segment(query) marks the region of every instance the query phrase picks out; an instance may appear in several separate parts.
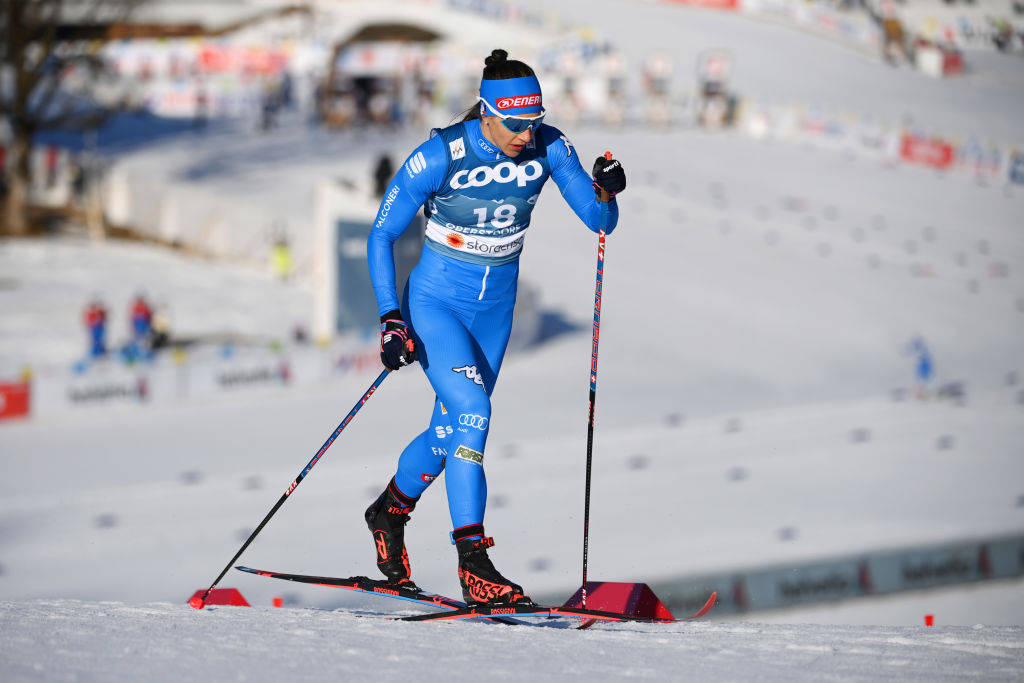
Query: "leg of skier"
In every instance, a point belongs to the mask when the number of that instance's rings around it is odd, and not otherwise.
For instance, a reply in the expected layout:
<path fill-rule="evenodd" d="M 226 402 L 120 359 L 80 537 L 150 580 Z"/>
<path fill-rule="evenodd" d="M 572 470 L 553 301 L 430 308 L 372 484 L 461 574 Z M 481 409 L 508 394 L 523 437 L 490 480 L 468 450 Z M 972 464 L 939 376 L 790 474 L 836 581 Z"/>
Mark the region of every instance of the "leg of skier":
<path fill-rule="evenodd" d="M 485 537 L 483 523 L 487 492 L 484 464 L 484 453 L 491 420 L 490 395 L 494 388 L 510 335 L 514 302 L 513 298 L 477 307 L 473 312 L 460 314 L 433 312 L 426 321 L 422 315 L 417 329 L 427 353 L 424 369 L 444 406 L 453 432 L 445 469 L 450 513 L 454 529 L 452 537 L 458 548 L 460 581 L 466 601 L 473 604 L 529 601 L 521 586 L 507 579 L 496 570 L 487 553 L 494 540 Z"/>
<path fill-rule="evenodd" d="M 378 569 L 393 583 L 410 583 L 411 568 L 404 540 L 404 528 L 419 498 L 426 489 L 440 474 L 444 467 L 446 452 L 443 444 L 453 430 L 448 421 L 447 414 L 440 401 L 436 400 L 430 426 L 413 440 L 404 450 L 400 458 L 397 471 L 387 487 L 365 512 L 365 519 L 376 545 Z"/>

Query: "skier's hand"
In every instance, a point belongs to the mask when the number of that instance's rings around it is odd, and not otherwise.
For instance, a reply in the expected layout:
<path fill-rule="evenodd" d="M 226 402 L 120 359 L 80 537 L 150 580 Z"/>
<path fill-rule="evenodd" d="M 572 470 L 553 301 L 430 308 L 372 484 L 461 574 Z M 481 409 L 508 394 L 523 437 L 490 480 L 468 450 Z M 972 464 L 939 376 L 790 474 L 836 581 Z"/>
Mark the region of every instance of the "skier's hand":
<path fill-rule="evenodd" d="M 381 324 L 381 360 L 384 366 L 390 370 L 397 370 L 416 361 L 418 357 L 414 341 L 409 334 L 408 326 L 402 318 L 400 311 L 396 309 L 388 312 L 380 318 Z"/>
<path fill-rule="evenodd" d="M 603 191 L 608 193 L 609 199 L 614 198 L 616 194 L 624 190 L 626 186 L 625 174 L 621 163 L 616 159 L 610 159 L 603 156 L 596 158 L 592 173 L 594 179 L 593 184 L 599 200 Z"/>

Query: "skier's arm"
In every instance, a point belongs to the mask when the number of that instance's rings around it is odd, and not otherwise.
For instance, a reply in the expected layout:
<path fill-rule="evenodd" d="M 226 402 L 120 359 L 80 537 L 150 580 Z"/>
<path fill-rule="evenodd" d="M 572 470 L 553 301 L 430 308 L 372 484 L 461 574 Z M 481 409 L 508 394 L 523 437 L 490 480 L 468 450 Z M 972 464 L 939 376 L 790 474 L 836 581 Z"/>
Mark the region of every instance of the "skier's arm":
<path fill-rule="evenodd" d="M 367 241 L 367 254 L 369 270 L 378 305 L 380 316 L 401 307 L 396 289 L 396 279 L 394 257 L 394 243 L 409 225 L 416 213 L 440 185 L 447 170 L 447 154 L 442 139 L 435 136 L 422 144 L 411 154 L 387 187 Z"/>
<path fill-rule="evenodd" d="M 582 166 L 575 149 L 566 137 L 558 129 L 548 126 L 542 126 L 544 141 L 546 145 L 551 174 L 565 200 L 581 220 L 594 232 L 599 232 L 601 228 L 602 203 L 595 196 L 592 179 Z M 608 210 L 606 232 L 610 234 L 617 225 L 618 213 L 618 205 L 614 198 L 607 205 Z"/>

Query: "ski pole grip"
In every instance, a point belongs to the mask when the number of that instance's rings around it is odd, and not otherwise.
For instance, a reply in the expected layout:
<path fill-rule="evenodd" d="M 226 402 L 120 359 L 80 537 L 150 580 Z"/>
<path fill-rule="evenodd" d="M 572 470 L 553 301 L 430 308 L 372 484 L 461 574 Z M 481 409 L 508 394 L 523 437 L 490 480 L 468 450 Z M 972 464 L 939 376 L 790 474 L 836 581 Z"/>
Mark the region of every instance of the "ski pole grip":
<path fill-rule="evenodd" d="M 600 201 L 606 203 L 611 202 L 611 197 L 608 192 L 602 189 L 600 192 Z M 605 159 L 610 160 L 613 158 L 611 152 L 606 150 L 604 154 Z"/>

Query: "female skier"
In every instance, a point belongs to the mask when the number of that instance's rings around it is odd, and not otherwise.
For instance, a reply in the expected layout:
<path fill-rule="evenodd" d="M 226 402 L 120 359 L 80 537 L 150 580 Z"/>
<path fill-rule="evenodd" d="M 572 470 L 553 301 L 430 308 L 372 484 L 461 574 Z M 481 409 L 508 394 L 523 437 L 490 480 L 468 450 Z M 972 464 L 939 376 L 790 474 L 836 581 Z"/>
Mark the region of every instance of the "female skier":
<path fill-rule="evenodd" d="M 531 602 L 521 587 L 497 572 L 486 552 L 494 540 L 485 536 L 483 525 L 486 496 L 484 453 L 491 416 L 490 400 L 509 339 L 517 290 L 518 260 L 533 208 L 545 181 L 551 176 L 578 217 L 594 232 L 601 230 L 601 190 L 609 195 L 605 230 L 610 233 L 617 223 L 618 208 L 613 196 L 625 188 L 625 175 L 619 161 L 598 157 L 592 178 L 585 172 L 571 143 L 558 129 L 545 124 L 540 84 L 532 69 L 523 62 L 508 59 L 505 50 L 494 50 L 485 61 L 479 100 L 461 122 L 437 130 L 410 155 L 388 186 L 367 242 L 368 262 L 381 320 L 381 359 L 393 371 L 418 360 L 437 396 L 428 427 L 402 451 L 394 477 L 364 515 L 376 545 L 378 569 L 392 582 L 412 585 L 403 529 L 421 494 L 443 470 L 458 559 L 458 575 L 467 604 Z M 400 302 L 396 287 L 393 245 L 422 205 L 428 217 L 424 248 Z"/>

